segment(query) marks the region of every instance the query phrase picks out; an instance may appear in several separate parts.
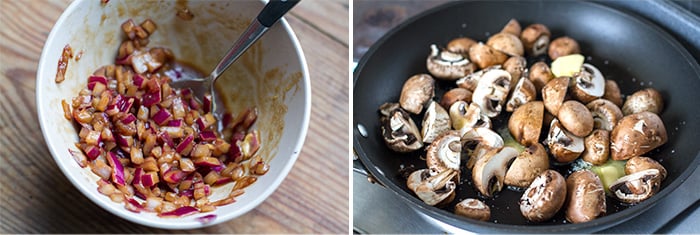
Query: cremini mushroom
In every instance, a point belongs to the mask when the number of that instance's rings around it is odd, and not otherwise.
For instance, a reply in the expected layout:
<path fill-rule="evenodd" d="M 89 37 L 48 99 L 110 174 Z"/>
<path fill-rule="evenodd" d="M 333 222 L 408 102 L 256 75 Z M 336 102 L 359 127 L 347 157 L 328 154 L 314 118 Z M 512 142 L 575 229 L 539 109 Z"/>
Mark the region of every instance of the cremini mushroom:
<path fill-rule="evenodd" d="M 400 96 L 400 100 L 399 102 L 402 108 L 411 113 L 416 114 L 420 114 L 424 107 L 427 103 L 434 95 L 434 91 L 435 81 L 430 75 L 426 74 L 418 74 L 411 77 L 404 83 Z"/>
<path fill-rule="evenodd" d="M 584 144 L 583 138 L 574 135 L 563 128 L 560 124 L 559 120 L 555 118 L 551 122 L 548 136 L 545 142 L 547 143 L 551 153 L 556 161 L 562 163 L 567 163 L 571 162 L 580 156 L 580 155 L 584 150 Z"/>
<path fill-rule="evenodd" d="M 439 105 L 435 101 L 431 101 L 427 108 L 423 118 L 421 134 L 422 134 L 422 141 L 425 143 L 431 143 L 435 138 L 444 133 L 450 130 L 451 126 L 450 117 L 447 111 Z"/>
<path fill-rule="evenodd" d="M 506 54 L 480 42 L 479 43 L 472 45 L 469 50 L 469 57 L 472 61 L 474 63 L 479 67 L 477 68 L 483 69 L 495 65 L 500 65 L 507 60 L 508 56 Z"/>
<path fill-rule="evenodd" d="M 466 101 L 457 101 L 450 107 L 449 114 L 452 124 L 452 128 L 459 131 L 463 135 L 467 131 L 474 128 L 480 127 L 491 128 L 491 122 L 489 117 L 485 115 L 482 111 L 476 104 L 472 103 L 468 105 Z"/>
<path fill-rule="evenodd" d="M 418 197 L 428 205 L 433 206 L 442 206 L 454 200 L 456 184 L 453 180 L 458 174 L 457 171 L 449 169 L 426 178 L 422 178 L 425 176 L 424 172 L 415 172 L 411 174 L 419 174 L 422 180 L 421 183 L 417 184 L 414 191 Z M 415 176 L 409 176 L 409 178 L 418 178 Z"/>
<path fill-rule="evenodd" d="M 522 77 L 527 77 L 526 71 L 527 67 L 527 62 L 525 58 L 521 56 L 512 56 L 505 61 L 502 66 L 504 70 L 505 70 L 511 74 L 511 83 L 510 90 L 512 91 L 516 85 Z"/>
<path fill-rule="evenodd" d="M 427 179 L 431 176 L 437 174 L 436 172 L 432 172 L 428 169 L 418 169 L 420 170 L 413 171 L 407 178 L 407 186 L 410 190 L 415 192 L 415 191 L 419 185 L 420 185 Z"/>
<path fill-rule="evenodd" d="M 554 115 L 557 115 L 561 106 L 566 98 L 567 91 L 570 79 L 570 77 L 557 77 L 548 82 L 545 86 L 541 88 L 542 97 L 544 105 L 548 112 Z"/>
<path fill-rule="evenodd" d="M 658 169 L 648 169 L 626 175 L 618 179 L 610 185 L 610 191 L 615 198 L 625 203 L 636 204 L 649 198 L 655 194 L 660 188 L 662 179 L 661 174 Z"/>
<path fill-rule="evenodd" d="M 463 88 L 468 90 L 472 92 L 475 90 L 481 77 L 487 72 L 491 70 L 497 69 L 501 69 L 501 65 L 496 65 L 489 67 L 475 72 L 457 80 L 456 83 L 459 88 Z"/>
<path fill-rule="evenodd" d="M 545 62 L 539 61 L 530 66 L 528 78 L 532 81 L 533 85 L 535 85 L 536 90 L 541 90 L 543 86 L 551 80 L 555 78 L 549 66 Z"/>
<path fill-rule="evenodd" d="M 609 80 L 608 78 L 605 83 L 605 89 L 604 93 L 603 98 L 612 102 L 617 106 L 621 108 L 623 104 L 621 92 L 617 84 L 614 80 Z"/>
<path fill-rule="evenodd" d="M 508 33 L 512 34 L 519 37 L 522 31 L 521 25 L 519 23 L 516 19 L 510 19 L 500 32 L 504 33 Z"/>
<path fill-rule="evenodd" d="M 584 143 L 585 147 L 584 151 L 581 156 L 583 160 L 592 164 L 597 165 L 602 165 L 608 161 L 609 157 L 610 149 L 609 151 L 610 140 L 609 136 L 610 132 L 606 130 L 600 129 L 596 129 L 588 136 L 584 138 Z"/>
<path fill-rule="evenodd" d="M 427 69 L 435 78 L 452 81 L 465 76 L 471 73 L 475 70 L 475 65 L 466 57 L 461 54 L 452 52 L 447 50 L 439 50 L 437 46 L 433 44 L 431 47 L 431 53 L 426 60 Z"/>
<path fill-rule="evenodd" d="M 411 152 L 419 149 L 424 146 L 421 140 L 420 132 L 408 113 L 404 110 L 396 103 L 386 103 L 379 107 L 382 115 L 380 120 L 382 124 L 381 127 L 383 139 L 390 149 L 397 152 Z"/>
<path fill-rule="evenodd" d="M 653 88 L 647 88 L 642 90 L 638 91 L 627 97 L 622 108 L 622 114 L 627 115 L 647 111 L 657 114 L 660 114 L 664 107 L 662 95 L 658 91 Z"/>
<path fill-rule="evenodd" d="M 590 64 L 584 63 L 582 67 L 580 72 L 573 74 L 572 86 L 570 89 L 572 94 L 574 98 L 584 103 L 588 103 L 593 100 L 601 97 L 604 95 L 605 87 L 605 79 L 602 74 L 597 68 Z"/>
<path fill-rule="evenodd" d="M 596 99 L 587 104 L 586 106 L 592 114 L 594 122 L 594 128 L 612 131 L 615 126 L 619 120 L 623 118 L 623 114 L 619 107 L 612 102 L 608 100 L 604 99 Z"/>
<path fill-rule="evenodd" d="M 440 101 L 440 105 L 444 108 L 446 109 L 450 109 L 451 105 L 456 102 L 459 101 L 471 102 L 472 94 L 472 92 L 464 88 L 457 87 L 450 90 L 444 93 Z"/>
<path fill-rule="evenodd" d="M 523 44 L 525 50 L 527 54 L 534 56 L 538 56 L 543 54 L 547 51 L 550 40 L 550 36 L 551 34 L 549 30 L 545 25 L 541 24 L 531 24 L 521 31 L 520 38 Z"/>
<path fill-rule="evenodd" d="M 426 149 L 426 164 L 429 169 L 435 172 L 441 172 L 450 169 L 458 171 L 460 166 L 460 156 L 462 147 L 460 141 L 461 137 L 457 131 L 449 131 L 438 137 L 432 144 L 430 144 Z"/>
<path fill-rule="evenodd" d="M 577 101 L 573 100 L 568 100 L 563 103 L 560 108 L 557 116 L 561 124 L 570 132 L 575 135 L 579 137 L 584 137 L 588 135 L 593 130 L 594 124 L 593 116 L 587 107 L 581 103 Z"/>
<path fill-rule="evenodd" d="M 666 170 L 660 163 L 653 159 L 648 157 L 640 156 L 635 157 L 631 158 L 626 162 L 625 167 L 625 174 L 632 174 L 641 171 L 649 169 L 656 169 L 659 171 L 662 181 L 666 178 L 667 174 Z"/>
<path fill-rule="evenodd" d="M 539 141 L 540 133 L 542 129 L 544 113 L 544 104 L 540 101 L 532 101 L 527 103 L 526 103 L 514 111 L 508 122 L 508 128 L 514 139 L 524 146 L 528 146 L 536 143 Z"/>
<path fill-rule="evenodd" d="M 518 151 L 511 147 L 504 147 L 500 149 L 493 149 L 489 151 L 483 156 L 477 160 L 472 171 L 472 178 L 474 186 L 484 197 L 491 197 L 502 189 L 505 176 L 508 166 L 512 159 L 516 158 L 518 155 Z"/>
<path fill-rule="evenodd" d="M 546 170 L 536 177 L 520 198 L 519 202 L 521 214 L 527 219 L 534 222 L 541 222 L 551 218 L 560 210 L 564 203 L 567 193 L 566 183 L 564 177 L 559 173 L 553 170 Z"/>
<path fill-rule="evenodd" d="M 567 36 L 563 36 L 555 39 L 551 41 L 549 46 L 548 53 L 549 57 L 554 60 L 561 56 L 564 56 L 572 54 L 576 54 L 580 53 L 580 48 L 578 44 L 574 39 Z"/>
<path fill-rule="evenodd" d="M 477 160 L 487 153 L 489 151 L 495 149 L 499 149 L 503 147 L 504 143 L 503 139 L 500 135 L 488 128 L 481 127 L 477 128 L 470 129 L 462 136 L 461 140 L 463 148 L 462 149 L 463 154 L 468 158 L 467 164 L 466 165 L 468 169 L 472 169 Z"/>
<path fill-rule="evenodd" d="M 472 97 L 472 102 L 478 105 L 487 116 L 494 117 L 500 113 L 507 97 L 509 90 L 511 77 L 507 71 L 500 69 L 493 69 L 484 73 L 480 79 Z"/>
<path fill-rule="evenodd" d="M 454 212 L 457 215 L 477 220 L 484 221 L 488 221 L 490 218 L 490 210 L 489 206 L 485 203 L 477 199 L 472 198 L 468 198 L 461 201 L 455 205 Z"/>
<path fill-rule="evenodd" d="M 605 192 L 601 180 L 596 174 L 589 170 L 580 170 L 575 172 L 574 172 L 566 178 L 567 190 L 567 198 L 568 204 L 565 212 L 565 216 L 568 221 L 574 223 L 581 223 L 590 221 L 605 214 L 606 212 L 606 199 Z"/>
<path fill-rule="evenodd" d="M 549 158 L 544 146 L 539 143 L 534 143 L 521 152 L 519 154 L 512 163 L 506 173 L 504 183 L 507 185 L 523 188 L 527 188 L 538 175 L 549 168 Z"/>
<path fill-rule="evenodd" d="M 537 91 L 532 83 L 529 79 L 520 79 L 514 89 L 512 89 L 510 98 L 506 104 L 506 111 L 511 112 L 515 111 L 519 107 L 523 105 L 536 99 L 537 95 Z"/>
<path fill-rule="evenodd" d="M 510 56 L 524 56 L 524 49 L 521 41 L 518 36 L 508 33 L 496 33 L 490 37 L 487 41 L 487 45 L 494 49 L 502 52 Z"/>
<path fill-rule="evenodd" d="M 477 42 L 470 38 L 466 37 L 460 37 L 458 38 L 452 39 L 447 45 L 446 49 L 451 52 L 460 54 L 464 56 L 468 56 L 469 50 L 469 48 L 473 45 L 477 43 Z"/>
<path fill-rule="evenodd" d="M 639 113 L 631 114 L 624 117 L 619 121 L 611 133 L 611 157 L 615 160 L 626 160 L 636 156 L 640 156 L 666 143 L 668 139 L 667 132 L 663 123 L 659 116 L 651 112 L 646 111 Z"/>

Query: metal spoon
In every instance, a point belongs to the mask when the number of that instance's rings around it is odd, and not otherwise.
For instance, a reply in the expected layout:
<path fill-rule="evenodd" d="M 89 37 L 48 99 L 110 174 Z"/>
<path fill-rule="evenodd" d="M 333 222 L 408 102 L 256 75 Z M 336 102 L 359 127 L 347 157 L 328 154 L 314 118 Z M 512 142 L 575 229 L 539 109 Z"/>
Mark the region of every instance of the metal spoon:
<path fill-rule="evenodd" d="M 218 115 L 216 102 L 216 98 L 214 84 L 217 78 L 255 42 L 275 23 L 295 5 L 301 0 L 270 0 L 258 15 L 251 23 L 216 66 L 212 72 L 206 78 L 184 77 L 174 81 L 171 86 L 174 88 L 191 88 L 195 95 L 201 99 L 205 96 L 206 90 L 211 98 L 210 106 L 211 113 Z"/>

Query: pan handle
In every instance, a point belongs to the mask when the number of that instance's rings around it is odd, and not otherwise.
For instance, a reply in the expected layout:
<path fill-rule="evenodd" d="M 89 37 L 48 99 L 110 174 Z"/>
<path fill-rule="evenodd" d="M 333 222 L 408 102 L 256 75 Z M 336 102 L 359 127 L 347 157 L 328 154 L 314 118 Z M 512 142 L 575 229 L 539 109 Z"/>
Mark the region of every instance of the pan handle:
<path fill-rule="evenodd" d="M 353 147 L 353 172 L 355 172 L 367 177 L 367 180 L 371 183 L 379 185 L 384 187 L 384 186 L 381 182 L 377 181 L 375 177 L 368 171 L 366 166 L 362 162 L 358 156 L 356 151 Z"/>

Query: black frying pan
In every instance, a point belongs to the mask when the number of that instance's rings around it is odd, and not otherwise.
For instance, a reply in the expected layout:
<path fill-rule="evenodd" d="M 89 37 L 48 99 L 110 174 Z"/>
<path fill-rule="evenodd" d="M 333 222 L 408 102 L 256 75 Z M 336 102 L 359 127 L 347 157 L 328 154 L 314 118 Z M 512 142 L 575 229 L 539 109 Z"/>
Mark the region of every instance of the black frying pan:
<path fill-rule="evenodd" d="M 369 173 L 383 185 L 397 194 L 416 210 L 431 218 L 462 229 L 479 232 L 524 232 L 531 233 L 554 232 L 589 232 L 598 231 L 621 223 L 645 211 L 680 185 L 695 169 L 700 161 L 700 66 L 678 42 L 658 27 L 645 20 L 590 2 L 551 1 L 531 2 L 453 2 L 425 12 L 398 26 L 376 42 L 360 61 L 354 73 L 353 110 L 353 121 L 354 149 Z M 425 60 L 429 52 L 429 45 L 434 43 L 442 46 L 455 37 L 464 36 L 483 41 L 491 34 L 499 31 L 510 18 L 517 18 L 524 27 L 532 23 L 543 23 L 551 29 L 553 38 L 565 35 L 575 38 L 579 42 L 583 54 L 591 57 L 588 62 L 598 67 L 607 78 L 616 80 L 623 94 L 629 94 L 643 87 L 653 87 L 662 92 L 666 107 L 661 116 L 667 128 L 669 139 L 668 143 L 647 155 L 653 157 L 662 163 L 668 171 L 668 176 L 662 185 L 662 190 L 655 196 L 637 205 L 628 207 L 608 198 L 608 215 L 590 222 L 579 224 L 566 223 L 562 211 L 550 221 L 537 224 L 529 223 L 521 216 L 517 202 L 522 193 L 505 189 L 498 194 L 495 199 L 485 200 L 491 207 L 492 217 L 490 223 L 466 219 L 452 214 L 452 206 L 461 199 L 478 197 L 472 186 L 466 183 L 471 177 L 464 170 L 461 177 L 465 183 L 458 187 L 456 200 L 444 209 L 427 206 L 408 190 L 404 179 L 399 172 L 401 166 L 415 165 L 418 169 L 425 168 L 425 162 L 418 159 L 419 152 L 407 155 L 395 153 L 388 149 L 382 139 L 377 109 L 382 103 L 398 101 L 402 85 L 410 76 L 419 73 L 426 73 Z M 435 99 L 439 99 L 450 83 L 440 81 Z M 358 124 L 364 126 L 368 137 L 363 137 L 358 130 Z M 423 116 L 414 116 L 414 120 L 420 125 Z M 505 120 L 494 120 L 497 126 Z"/>

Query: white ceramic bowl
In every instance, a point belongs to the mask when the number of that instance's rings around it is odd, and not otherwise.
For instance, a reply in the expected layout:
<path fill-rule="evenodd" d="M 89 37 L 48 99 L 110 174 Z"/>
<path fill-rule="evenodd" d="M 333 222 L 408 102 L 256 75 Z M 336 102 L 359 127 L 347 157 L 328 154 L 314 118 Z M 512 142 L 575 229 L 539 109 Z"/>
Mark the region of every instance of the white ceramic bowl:
<path fill-rule="evenodd" d="M 237 202 L 218 208 L 212 212 L 179 218 L 161 218 L 153 213 L 135 213 L 125 210 L 123 203 L 115 203 L 97 191 L 97 177 L 88 168 L 80 168 L 70 155 L 69 149 L 78 150 L 74 145 L 78 140 L 77 133 L 71 122 L 63 118 L 62 100 L 69 102 L 86 85 L 87 77 L 100 66 L 114 63 L 118 47 L 125 36 L 120 29 L 120 24 L 131 17 L 137 24 L 148 18 L 154 20 L 158 28 L 150 38 L 149 47 L 162 46 L 171 49 L 178 60 L 190 63 L 207 73 L 212 69 L 238 36 L 263 7 L 264 3 L 260 1 L 191 1 L 184 6 L 172 1 L 131 1 L 111 0 L 106 4 L 93 0 L 80 0 L 72 3 L 60 17 L 48 37 L 38 67 L 36 88 L 38 115 L 45 140 L 57 164 L 69 180 L 92 201 L 115 215 L 143 225 L 169 229 L 189 229 L 211 225 L 226 221 L 246 213 L 264 201 L 279 185 L 287 175 L 300 153 L 307 131 L 310 112 L 310 86 L 307 67 L 299 42 L 288 24 L 283 20 L 274 25 L 266 34 L 217 81 L 219 91 L 232 101 L 228 107 L 234 111 L 257 105 L 259 113 L 256 128 L 260 131 L 262 144 L 259 154 L 268 161 L 271 167 L 268 173 L 258 178 L 257 182 L 246 189 L 244 194 L 236 198 Z M 68 43 L 76 54 L 82 51 L 81 60 L 70 59 L 64 82 L 57 84 L 54 80 L 57 70 L 57 63 L 63 49 Z M 189 22 L 177 17 L 175 13 L 185 7 L 195 15 Z M 204 225 L 195 218 L 215 213 L 217 219 Z M 226 194 L 225 189 L 219 189 L 211 196 Z"/>

